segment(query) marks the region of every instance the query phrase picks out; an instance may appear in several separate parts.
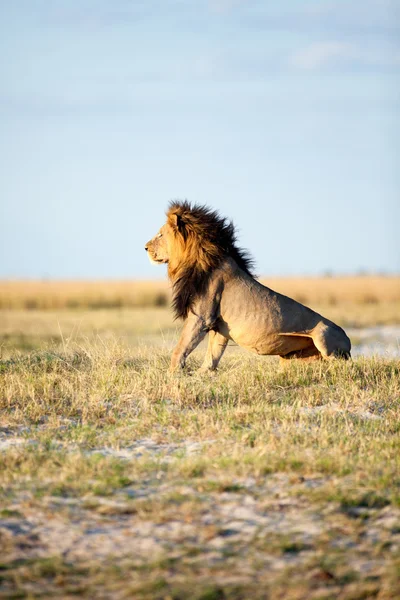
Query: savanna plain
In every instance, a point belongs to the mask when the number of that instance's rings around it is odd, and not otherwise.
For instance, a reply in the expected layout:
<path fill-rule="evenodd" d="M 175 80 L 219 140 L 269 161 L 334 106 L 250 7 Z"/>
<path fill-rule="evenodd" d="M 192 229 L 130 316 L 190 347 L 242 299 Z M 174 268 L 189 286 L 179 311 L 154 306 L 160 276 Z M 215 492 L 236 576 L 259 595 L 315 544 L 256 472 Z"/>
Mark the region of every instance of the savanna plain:
<path fill-rule="evenodd" d="M 400 363 L 399 359 L 400 277 L 266 279 L 265 284 L 308 305 L 344 327 L 353 341 L 353 360 L 279 363 L 276 357 L 259 357 L 229 345 L 216 374 L 197 374 L 205 351 L 204 344 L 189 358 L 187 371 L 173 375 L 168 372 L 170 355 L 181 326 L 172 320 L 168 284 L 153 282 L 0 282 L 0 598 L 75 598 L 159 600 L 282 599 L 388 599 L 400 597 Z M 381 338 L 379 353 L 369 352 L 381 332 L 393 331 L 392 352 L 385 352 L 386 337 Z"/>

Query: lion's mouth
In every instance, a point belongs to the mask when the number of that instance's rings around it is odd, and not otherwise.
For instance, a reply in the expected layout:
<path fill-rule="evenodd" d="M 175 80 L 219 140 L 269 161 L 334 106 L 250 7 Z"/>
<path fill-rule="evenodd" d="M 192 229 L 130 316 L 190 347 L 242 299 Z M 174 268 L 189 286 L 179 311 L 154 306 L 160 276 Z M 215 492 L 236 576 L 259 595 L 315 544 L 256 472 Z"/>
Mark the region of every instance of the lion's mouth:
<path fill-rule="evenodd" d="M 160 259 L 150 255 L 151 254 L 148 254 L 150 262 L 151 262 L 154 264 L 163 264 L 168 262 L 168 260 L 166 259 Z"/>

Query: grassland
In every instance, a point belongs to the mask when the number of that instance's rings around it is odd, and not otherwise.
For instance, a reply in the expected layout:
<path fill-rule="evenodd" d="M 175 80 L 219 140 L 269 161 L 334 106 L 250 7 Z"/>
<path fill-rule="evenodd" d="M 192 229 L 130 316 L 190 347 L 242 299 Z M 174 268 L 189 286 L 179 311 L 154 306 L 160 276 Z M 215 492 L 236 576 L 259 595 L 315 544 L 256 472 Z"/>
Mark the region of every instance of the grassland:
<path fill-rule="evenodd" d="M 166 307 L 148 307 L 44 309 L 4 308 L 0 313 L 0 334 L 3 338 L 3 355 L 0 361 L 0 485 L 0 598 L 113 598 L 192 600 L 290 598 L 386 599 L 400 597 L 400 365 L 398 360 L 362 357 L 349 362 L 289 363 L 282 368 L 275 358 L 259 357 L 229 347 L 217 374 L 198 376 L 203 350 L 199 348 L 190 359 L 188 372 L 173 376 L 168 373 L 170 350 L 178 331 Z M 361 325 L 368 320 L 363 313 L 390 304 L 394 310 L 391 322 L 400 323 L 395 300 L 348 301 L 320 305 L 336 311 L 343 324 L 353 306 L 353 319 Z M 375 323 L 371 311 L 368 324 Z"/>
<path fill-rule="evenodd" d="M 170 299 L 170 290 L 167 281 L 24 281 L 0 281 L 0 309 L 46 310 L 77 309 L 138 308 L 168 306 Z M 347 277 L 319 277 L 261 278 L 261 281 L 270 287 L 299 301 L 308 305 L 331 306 L 393 304 L 400 305 L 400 276 L 349 276 Z"/>
<path fill-rule="evenodd" d="M 43 344 L 64 346 L 65 340 L 99 335 L 103 338 L 117 337 L 130 346 L 147 344 L 170 346 L 177 333 L 177 325 L 174 321 L 169 307 L 171 295 L 167 282 L 78 282 L 2 281 L 0 285 L 0 343 L 4 357 L 16 350 L 26 351 L 43 348 Z M 306 304 L 346 328 L 359 328 L 374 325 L 400 324 L 400 277 L 360 277 L 333 278 L 283 278 L 262 280 L 269 286 Z"/>

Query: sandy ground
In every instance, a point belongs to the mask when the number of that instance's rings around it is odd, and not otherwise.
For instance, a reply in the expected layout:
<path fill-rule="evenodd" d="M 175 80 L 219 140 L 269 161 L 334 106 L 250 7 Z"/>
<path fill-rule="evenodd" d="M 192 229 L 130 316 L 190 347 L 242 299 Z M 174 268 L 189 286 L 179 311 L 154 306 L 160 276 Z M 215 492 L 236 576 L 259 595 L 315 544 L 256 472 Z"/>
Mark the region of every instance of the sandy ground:
<path fill-rule="evenodd" d="M 355 356 L 370 356 L 374 355 L 385 356 L 395 358 L 400 358 L 400 325 L 387 325 L 385 326 L 377 326 L 360 329 L 348 330 L 348 334 L 351 339 L 354 339 L 353 344 L 353 349 L 352 354 Z"/>
<path fill-rule="evenodd" d="M 377 557 L 374 550 L 377 544 L 386 544 L 394 554 L 400 551 L 400 509 L 388 506 L 380 508 L 352 507 L 345 513 L 334 503 L 325 503 L 323 507 L 310 503 L 302 493 L 308 489 L 316 489 L 335 479 L 331 476 L 294 477 L 278 472 L 257 480 L 249 477 L 236 480 L 238 491 L 204 491 L 191 486 L 165 482 L 162 476 L 117 490 L 111 497 L 92 497 L 72 498 L 45 496 L 38 502 L 26 491 L 7 506 L 8 516 L 0 520 L 0 540 L 8 561 L 56 556 L 68 561 L 107 563 L 111 559 L 129 558 L 138 565 L 172 556 L 185 558 L 210 566 L 226 563 L 228 554 L 238 553 L 240 560 L 234 575 L 239 578 L 251 574 L 255 554 L 259 567 L 274 573 L 286 567 L 301 567 L 306 564 L 321 539 L 326 538 L 327 549 L 349 552 L 352 571 L 372 577 L 379 575 L 384 565 L 381 557 Z M 133 460 L 146 455 L 161 462 L 179 460 L 175 455 L 178 449 L 186 456 L 200 452 L 205 443 L 156 444 L 152 439 L 141 439 L 127 447 L 118 449 L 99 448 L 89 451 L 114 456 L 123 460 Z M 172 493 L 196 501 L 197 507 L 189 516 L 178 512 L 173 520 L 151 519 L 136 513 L 132 499 L 160 500 Z M 25 438 L 9 436 L 3 429 L 0 449 L 4 450 L 30 441 Z M 278 553 L 274 548 L 275 536 L 286 536 L 293 550 Z M 353 529 L 348 523 L 359 518 L 356 543 Z M 70 446 L 70 452 L 80 451 L 74 446 Z"/>

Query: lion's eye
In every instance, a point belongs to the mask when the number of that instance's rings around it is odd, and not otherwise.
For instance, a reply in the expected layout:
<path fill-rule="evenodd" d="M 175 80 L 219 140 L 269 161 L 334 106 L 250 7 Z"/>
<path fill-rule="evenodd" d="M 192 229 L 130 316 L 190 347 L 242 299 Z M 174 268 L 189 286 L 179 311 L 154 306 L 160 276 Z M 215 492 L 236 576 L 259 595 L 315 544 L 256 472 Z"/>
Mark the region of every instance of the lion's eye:
<path fill-rule="evenodd" d="M 161 238 L 162 237 L 162 233 L 159 233 L 157 237 L 157 238 Z"/>

